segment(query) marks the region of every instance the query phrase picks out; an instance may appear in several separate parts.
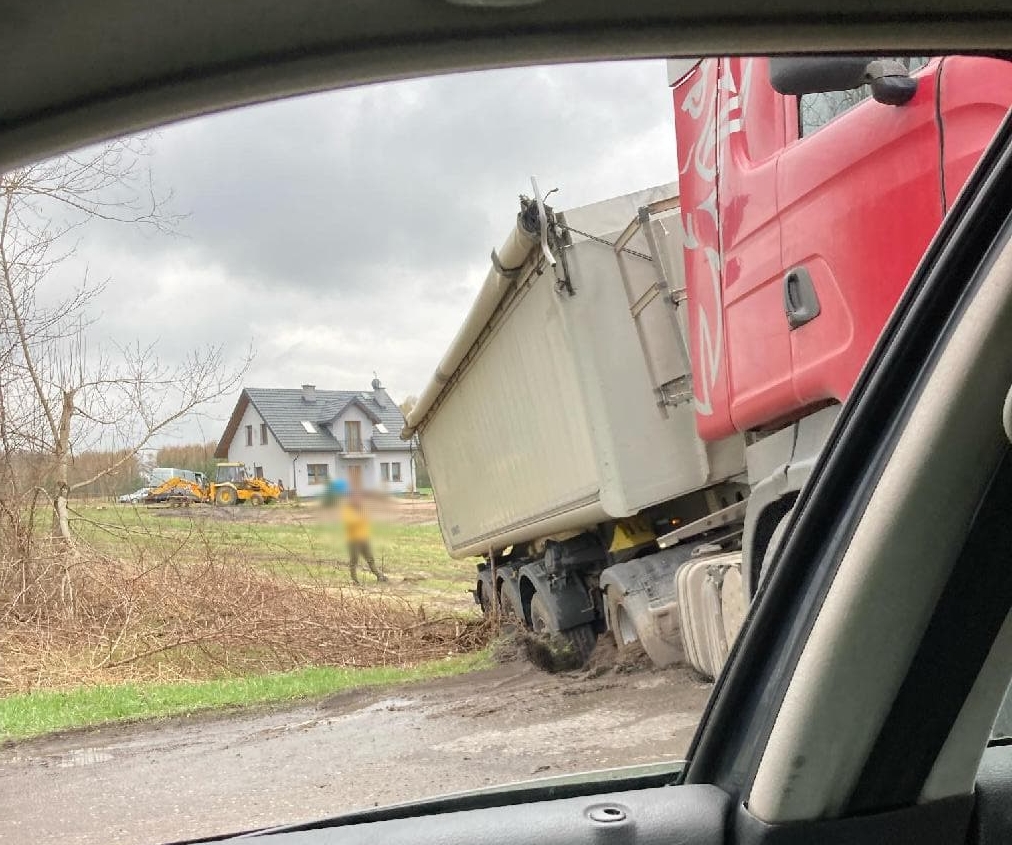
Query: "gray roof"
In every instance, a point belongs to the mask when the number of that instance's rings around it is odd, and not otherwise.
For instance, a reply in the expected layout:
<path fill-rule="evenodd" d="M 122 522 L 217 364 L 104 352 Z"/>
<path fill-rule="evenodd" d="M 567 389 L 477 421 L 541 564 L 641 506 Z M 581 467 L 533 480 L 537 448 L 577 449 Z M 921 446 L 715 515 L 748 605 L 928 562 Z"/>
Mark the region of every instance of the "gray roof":
<path fill-rule="evenodd" d="M 323 424 L 331 422 L 352 404 L 358 405 L 369 418 L 384 425 L 389 433 L 382 434 L 374 430 L 361 432 L 367 442 L 370 436 L 374 451 L 404 450 L 409 447 L 399 436 L 404 424 L 404 418 L 399 408 L 382 387 L 373 390 L 351 391 L 315 390 L 316 401 L 306 402 L 301 388 L 262 388 L 248 387 L 243 390 L 218 449 L 226 451 L 236 431 L 247 401 L 252 404 L 263 419 L 279 445 L 287 452 L 318 451 L 343 451 L 344 445 L 340 438 L 333 435 Z M 309 434 L 301 423 L 305 420 L 311 422 L 318 431 Z"/>

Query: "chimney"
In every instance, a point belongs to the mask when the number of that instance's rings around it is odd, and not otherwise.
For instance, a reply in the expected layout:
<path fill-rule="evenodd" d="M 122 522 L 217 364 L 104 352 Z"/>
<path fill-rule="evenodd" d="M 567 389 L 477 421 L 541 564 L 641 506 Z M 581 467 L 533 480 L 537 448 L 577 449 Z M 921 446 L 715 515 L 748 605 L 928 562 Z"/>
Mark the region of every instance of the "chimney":
<path fill-rule="evenodd" d="M 313 403 L 316 401 L 316 386 L 311 384 L 302 384 L 302 397 L 304 402 Z"/>
<path fill-rule="evenodd" d="M 373 398 L 376 403 L 382 407 L 386 407 L 388 398 L 380 380 L 374 372 L 374 377 L 371 382 L 371 386 L 373 393 Z"/>

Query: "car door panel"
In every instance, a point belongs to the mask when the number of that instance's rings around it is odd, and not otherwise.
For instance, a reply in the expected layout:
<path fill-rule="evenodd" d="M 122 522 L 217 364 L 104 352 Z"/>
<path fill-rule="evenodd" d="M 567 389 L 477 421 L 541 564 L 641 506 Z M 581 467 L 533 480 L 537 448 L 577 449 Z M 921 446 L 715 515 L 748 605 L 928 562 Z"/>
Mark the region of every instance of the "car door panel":
<path fill-rule="evenodd" d="M 984 752 L 978 772 L 975 791 L 976 797 L 976 806 L 971 833 L 968 842 L 972 845 L 1004 845 L 1012 840 L 1012 744 L 1003 744 L 990 747 Z"/>
<path fill-rule="evenodd" d="M 722 845 L 725 841 L 725 826 L 731 815 L 730 798 L 717 787 L 705 786 L 671 786 L 509 806 L 494 806 L 472 810 L 349 824 L 340 819 L 308 827 L 281 828 L 254 834 L 274 845 L 324 845 L 329 842 L 344 845 L 527 845 L 591 845 L 647 843 L 651 845 Z"/>

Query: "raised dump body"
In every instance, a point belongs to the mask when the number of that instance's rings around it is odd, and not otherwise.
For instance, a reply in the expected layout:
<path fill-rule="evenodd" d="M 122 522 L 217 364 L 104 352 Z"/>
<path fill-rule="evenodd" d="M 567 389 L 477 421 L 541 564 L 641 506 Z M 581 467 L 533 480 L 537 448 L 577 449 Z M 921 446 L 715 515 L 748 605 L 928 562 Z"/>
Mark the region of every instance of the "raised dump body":
<path fill-rule="evenodd" d="M 542 247 L 536 203 L 526 202 L 515 227 L 500 250 L 467 319 L 407 421 L 406 435 L 417 432 L 435 493 L 446 548 L 456 557 L 495 554 L 510 546 L 580 533 L 744 474 L 744 454 L 740 438 L 705 444 L 696 433 L 683 301 L 682 232 L 675 185 L 664 185 L 571 210 L 548 212 L 549 227 Z"/>

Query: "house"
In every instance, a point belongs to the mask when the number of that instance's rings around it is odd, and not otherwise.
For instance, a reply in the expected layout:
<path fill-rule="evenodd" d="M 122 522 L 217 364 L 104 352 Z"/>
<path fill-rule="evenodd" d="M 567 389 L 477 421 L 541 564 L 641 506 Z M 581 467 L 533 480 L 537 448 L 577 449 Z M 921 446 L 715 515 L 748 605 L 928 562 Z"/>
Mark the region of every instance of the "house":
<path fill-rule="evenodd" d="M 215 452 L 216 459 L 245 462 L 251 473 L 278 482 L 301 497 L 323 495 L 332 479 L 345 479 L 352 488 L 365 491 L 406 492 L 415 490 L 414 445 L 399 439 L 405 418 L 377 379 L 372 380 L 370 392 L 319 390 L 313 385 L 303 385 L 301 389 L 243 388 Z"/>

